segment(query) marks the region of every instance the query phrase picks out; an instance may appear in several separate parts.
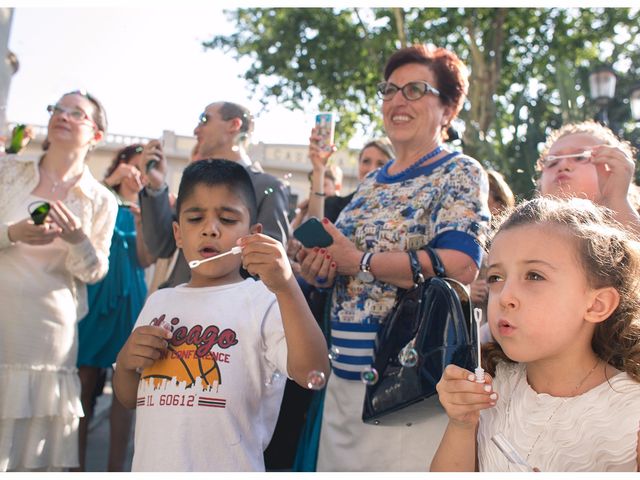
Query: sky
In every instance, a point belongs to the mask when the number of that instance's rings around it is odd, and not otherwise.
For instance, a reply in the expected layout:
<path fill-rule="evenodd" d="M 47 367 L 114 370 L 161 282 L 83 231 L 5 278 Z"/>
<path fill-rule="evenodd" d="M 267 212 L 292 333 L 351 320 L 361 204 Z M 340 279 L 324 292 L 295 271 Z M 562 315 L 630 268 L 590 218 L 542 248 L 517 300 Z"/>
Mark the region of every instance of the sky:
<path fill-rule="evenodd" d="M 81 88 L 93 93 L 105 106 L 109 122 L 109 133 L 133 136 L 160 137 L 164 129 L 180 135 L 191 135 L 199 115 L 207 104 L 220 100 L 234 101 L 250 108 L 256 119 L 253 142 L 306 144 L 317 108 L 317 103 L 302 111 L 290 111 L 272 102 L 264 112 L 258 97 L 253 95 L 241 76 L 249 60 L 236 61 L 230 53 L 203 48 L 201 43 L 217 34 L 231 34 L 235 27 L 218 5 L 233 8 L 241 6 L 267 6 L 256 1 L 245 5 L 236 0 L 114 0 L 64 0 L 66 6 L 47 7 L 48 2 L 33 0 L 14 0 L 10 3 L 0 0 L 0 6 L 16 5 L 8 47 L 19 57 L 20 69 L 12 79 L 7 107 L 8 122 L 47 125 L 46 106 L 56 101 L 62 93 Z M 305 0 L 279 0 L 278 6 L 309 5 Z M 492 0 L 494 6 L 518 6 L 518 0 Z M 349 145 L 354 148 L 360 147 L 366 138 L 353 138 Z M 602 4 L 602 0 L 583 0 L 584 7 Z M 540 0 L 535 6 L 552 6 L 553 0 Z M 369 0 L 366 6 L 381 6 L 379 0 Z M 563 0 L 562 6 L 573 6 L 574 0 Z M 57 6 L 63 0 L 50 0 Z M 325 5 L 339 6 L 328 0 Z"/>
<path fill-rule="evenodd" d="M 46 106 L 56 101 L 63 92 L 85 88 L 104 103 L 109 123 L 109 133 L 159 138 L 165 129 L 180 135 L 191 135 L 196 125 L 198 116 L 207 104 L 219 100 L 233 101 L 247 106 L 256 116 L 253 142 L 306 144 L 314 118 L 314 105 L 306 111 L 290 111 L 272 103 L 264 113 L 257 96 L 252 95 L 245 81 L 239 77 L 247 60 L 239 62 L 221 51 L 202 48 L 202 42 L 216 35 L 233 33 L 234 26 L 217 6 L 223 2 L 206 1 L 201 3 L 188 3 L 182 8 L 174 1 L 174 6 L 134 7 L 16 7 L 8 47 L 19 57 L 20 69 L 12 78 L 7 107 L 7 121 L 43 125 L 48 121 Z"/>

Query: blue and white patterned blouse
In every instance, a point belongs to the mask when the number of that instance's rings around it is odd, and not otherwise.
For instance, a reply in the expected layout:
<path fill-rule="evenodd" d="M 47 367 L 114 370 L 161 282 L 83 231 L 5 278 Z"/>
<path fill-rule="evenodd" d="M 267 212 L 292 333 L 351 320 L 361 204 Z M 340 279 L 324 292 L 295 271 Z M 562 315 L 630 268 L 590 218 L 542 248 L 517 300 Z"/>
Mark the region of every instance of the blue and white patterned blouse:
<path fill-rule="evenodd" d="M 362 252 L 406 251 L 429 245 L 435 248 L 459 250 L 470 256 L 479 267 L 482 257 L 482 243 L 489 220 L 487 175 L 476 160 L 458 153 L 452 153 L 434 163 L 419 168 L 406 170 L 399 175 L 389 175 L 387 171 L 392 161 L 366 177 L 358 188 L 352 200 L 344 209 L 335 224 Z M 360 380 L 360 372 L 371 364 L 375 337 L 381 322 L 395 302 L 397 287 L 388 283 L 376 281 L 366 284 L 351 276 L 340 276 L 336 278 L 331 307 L 331 328 L 332 346 L 338 350 L 337 358 L 332 362 L 335 374 L 345 379 Z"/>

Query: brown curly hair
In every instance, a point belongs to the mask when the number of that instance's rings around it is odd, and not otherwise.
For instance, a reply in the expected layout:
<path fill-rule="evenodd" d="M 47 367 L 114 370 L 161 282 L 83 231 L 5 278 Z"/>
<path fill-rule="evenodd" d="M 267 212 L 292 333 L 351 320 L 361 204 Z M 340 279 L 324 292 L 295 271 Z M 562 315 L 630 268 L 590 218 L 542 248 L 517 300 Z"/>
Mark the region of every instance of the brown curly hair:
<path fill-rule="evenodd" d="M 589 285 L 593 288 L 614 287 L 620 295 L 619 304 L 610 317 L 596 325 L 591 347 L 601 359 L 640 382 L 640 245 L 638 239 L 616 222 L 611 211 L 582 198 L 565 201 L 541 197 L 519 204 L 508 215 L 495 233 L 494 238 L 502 231 L 524 225 L 553 225 L 570 233 L 575 240 L 577 255 L 587 276 Z M 496 342 L 485 346 L 485 369 L 494 376 L 498 361 L 511 361 Z"/>

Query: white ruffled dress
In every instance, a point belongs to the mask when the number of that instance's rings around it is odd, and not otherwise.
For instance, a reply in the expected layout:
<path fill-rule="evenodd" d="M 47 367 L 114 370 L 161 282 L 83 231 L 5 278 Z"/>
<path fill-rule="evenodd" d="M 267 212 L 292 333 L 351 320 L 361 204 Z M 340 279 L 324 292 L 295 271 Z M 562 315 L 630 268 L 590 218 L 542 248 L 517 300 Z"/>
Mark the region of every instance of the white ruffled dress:
<path fill-rule="evenodd" d="M 19 243 L 9 250 L 0 251 L 0 288 L 2 328 L 0 339 L 0 471 L 16 469 L 35 469 L 53 466 L 63 468 L 78 465 L 77 430 L 79 419 L 83 414 L 80 398 L 80 383 L 75 366 L 77 354 L 76 329 L 77 320 L 76 305 L 72 292 L 72 276 L 64 266 L 69 243 L 57 238 L 50 245 L 34 246 Z M 27 212 L 25 204 L 19 213 Z"/>
<path fill-rule="evenodd" d="M 83 414 L 80 398 L 80 383 L 76 369 L 77 347 L 77 322 L 87 311 L 85 283 L 98 281 L 108 270 L 108 252 L 118 206 L 113 195 L 93 178 L 86 167 L 81 179 L 70 189 L 65 204 L 79 219 L 87 238 L 74 246 L 59 238 L 47 245 L 35 246 L 9 240 L 7 230 L 9 225 L 27 217 L 29 203 L 39 199 L 28 193 L 38 184 L 38 157 L 0 157 L 0 471 L 43 470 L 58 470 L 78 466 L 78 444 L 77 431 L 80 418 Z"/>
<path fill-rule="evenodd" d="M 478 434 L 478 456 L 480 471 L 489 472 L 523 471 L 514 464 L 509 462 L 490 439 L 496 434 L 501 432 L 526 461 L 543 472 L 635 472 L 637 468 L 637 449 L 640 417 L 640 384 L 625 373 L 620 373 L 603 383 L 580 395 L 573 397 L 554 397 L 545 393 L 539 394 L 532 389 L 526 378 L 526 365 L 499 363 L 493 388 L 500 394 L 496 407 L 482 411 Z"/>

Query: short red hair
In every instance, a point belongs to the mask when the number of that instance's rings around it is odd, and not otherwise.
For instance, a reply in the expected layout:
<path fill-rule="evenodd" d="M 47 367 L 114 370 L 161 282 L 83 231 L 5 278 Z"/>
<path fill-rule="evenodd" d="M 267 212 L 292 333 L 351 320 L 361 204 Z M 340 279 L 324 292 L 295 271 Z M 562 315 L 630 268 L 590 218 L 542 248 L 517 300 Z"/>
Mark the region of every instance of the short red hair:
<path fill-rule="evenodd" d="M 440 101 L 451 108 L 453 113 L 448 124 L 443 127 L 443 133 L 447 130 L 451 122 L 458 114 L 462 108 L 469 86 L 468 78 L 469 76 L 468 69 L 456 54 L 444 48 L 420 44 L 415 44 L 396 51 L 388 60 L 384 70 L 384 79 L 388 80 L 392 73 L 401 66 L 414 63 L 424 65 L 430 68 L 436 78 L 437 85 L 433 85 L 441 92 Z"/>

